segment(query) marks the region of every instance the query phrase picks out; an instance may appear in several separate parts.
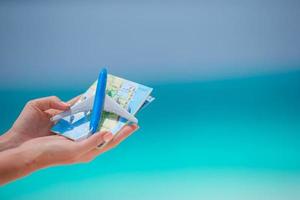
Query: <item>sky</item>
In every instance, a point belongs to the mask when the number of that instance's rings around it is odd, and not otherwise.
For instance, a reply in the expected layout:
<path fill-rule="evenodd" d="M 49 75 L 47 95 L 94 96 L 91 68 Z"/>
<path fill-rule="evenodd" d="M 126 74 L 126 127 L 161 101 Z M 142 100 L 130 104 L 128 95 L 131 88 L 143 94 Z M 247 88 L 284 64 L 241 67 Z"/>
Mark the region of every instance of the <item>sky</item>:
<path fill-rule="evenodd" d="M 89 84 L 95 80 L 101 67 L 107 66 L 110 73 L 141 82 L 164 82 L 195 81 L 211 79 L 221 79 L 225 77 L 237 77 L 257 74 L 300 69 L 300 2 L 295 0 L 283 0 L 223 1 L 219 0 L 207 1 L 125 1 L 72 1 L 64 0 L 60 1 L 0 1 L 0 88 L 70 87 Z"/>

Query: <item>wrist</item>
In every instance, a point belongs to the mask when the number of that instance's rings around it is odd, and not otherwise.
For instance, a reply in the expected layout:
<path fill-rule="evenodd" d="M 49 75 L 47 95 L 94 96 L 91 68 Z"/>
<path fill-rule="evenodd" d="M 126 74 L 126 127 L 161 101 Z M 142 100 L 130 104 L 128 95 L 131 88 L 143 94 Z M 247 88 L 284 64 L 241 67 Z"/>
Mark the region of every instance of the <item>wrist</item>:
<path fill-rule="evenodd" d="M 0 136 L 0 152 L 5 150 L 13 148 L 18 146 L 22 143 L 21 138 L 18 138 L 16 134 L 11 130 L 8 131 L 4 134 Z"/>
<path fill-rule="evenodd" d="M 25 145 L 20 145 L 20 146 L 16 148 L 20 154 L 19 153 L 21 160 L 22 158 L 22 165 L 27 169 L 29 173 L 33 171 L 43 168 L 48 166 L 43 162 L 44 153 L 43 148 L 39 148 L 39 144 L 38 146 L 31 145 L 27 145 L 24 143 Z"/>

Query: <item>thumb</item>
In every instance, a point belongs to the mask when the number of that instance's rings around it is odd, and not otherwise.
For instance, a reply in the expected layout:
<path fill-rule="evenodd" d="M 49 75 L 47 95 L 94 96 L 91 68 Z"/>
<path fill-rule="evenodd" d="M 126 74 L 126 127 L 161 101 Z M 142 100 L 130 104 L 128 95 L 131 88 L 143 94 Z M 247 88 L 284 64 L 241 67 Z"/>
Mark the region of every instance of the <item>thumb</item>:
<path fill-rule="evenodd" d="M 103 143 L 106 142 L 110 141 L 113 137 L 112 133 L 108 132 L 97 132 L 85 140 L 79 142 L 81 152 L 84 153 L 96 148 Z"/>

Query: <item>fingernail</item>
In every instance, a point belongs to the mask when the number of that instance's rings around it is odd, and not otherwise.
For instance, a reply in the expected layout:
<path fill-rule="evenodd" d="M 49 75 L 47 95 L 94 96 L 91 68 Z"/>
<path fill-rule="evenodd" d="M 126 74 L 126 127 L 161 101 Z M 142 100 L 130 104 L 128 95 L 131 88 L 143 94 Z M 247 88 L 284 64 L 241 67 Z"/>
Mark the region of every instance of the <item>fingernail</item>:
<path fill-rule="evenodd" d="M 129 120 L 128 125 L 134 125 L 135 123 L 130 121 Z"/>
<path fill-rule="evenodd" d="M 112 140 L 113 136 L 113 134 L 109 132 L 110 133 L 106 133 L 103 137 L 103 140 L 106 142 L 110 142 L 108 141 Z"/>

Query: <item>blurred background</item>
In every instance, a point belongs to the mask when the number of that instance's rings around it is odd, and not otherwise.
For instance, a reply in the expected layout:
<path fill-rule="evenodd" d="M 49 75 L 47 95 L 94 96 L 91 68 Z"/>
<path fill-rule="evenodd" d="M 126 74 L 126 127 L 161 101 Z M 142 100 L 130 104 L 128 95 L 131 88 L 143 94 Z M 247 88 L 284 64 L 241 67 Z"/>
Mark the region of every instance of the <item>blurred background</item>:
<path fill-rule="evenodd" d="M 300 6 L 300 2 L 295 0 L 232 0 L 224 1 L 218 0 L 130 1 L 92 1 L 51 0 L 37 1 L 2 0 L 0 4 L 0 95 L 1 114 L 0 132 L 4 133 L 12 124 L 27 101 L 42 96 L 57 95 L 65 101 L 81 93 L 96 79 L 101 66 L 107 66 L 110 73 L 153 87 L 156 99 L 149 107 L 138 114 L 140 129 L 117 148 L 95 159 L 93 163 L 54 167 L 38 171 L 27 177 L 0 188 L 0 199 L 58 199 L 62 198 L 77 199 L 216 199 L 300 199 Z"/>

